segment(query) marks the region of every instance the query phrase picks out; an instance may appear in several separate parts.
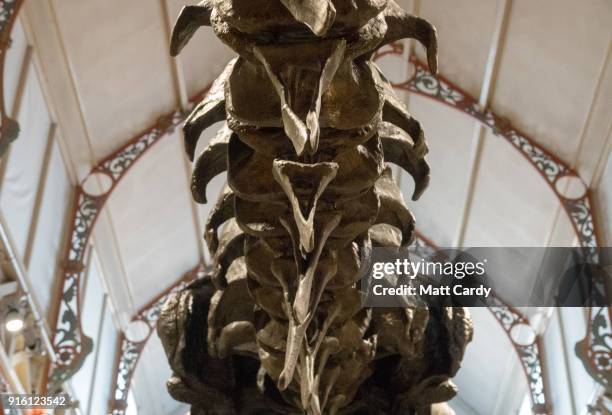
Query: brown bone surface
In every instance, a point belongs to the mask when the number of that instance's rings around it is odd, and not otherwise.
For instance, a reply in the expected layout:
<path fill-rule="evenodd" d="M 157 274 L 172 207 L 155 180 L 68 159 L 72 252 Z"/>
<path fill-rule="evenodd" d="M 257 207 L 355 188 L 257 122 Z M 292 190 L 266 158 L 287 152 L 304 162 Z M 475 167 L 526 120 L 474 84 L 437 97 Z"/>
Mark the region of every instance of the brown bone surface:
<path fill-rule="evenodd" d="M 167 385 L 174 398 L 192 404 L 192 414 L 408 414 L 453 413 L 444 403 L 457 393 L 450 379 L 456 373 L 473 329 L 468 315 L 462 308 L 413 306 L 403 309 L 371 309 L 362 307 L 359 281 L 368 267 L 373 247 L 405 248 L 413 241 L 414 219 L 392 177 L 388 162 L 398 165 L 412 176 L 415 182 L 414 201 L 426 189 L 429 179 L 426 142 L 419 122 L 413 119 L 371 58 L 378 47 L 405 38 L 415 38 L 426 47 L 431 71 L 437 71 L 437 41 L 435 29 L 428 22 L 404 12 L 391 0 L 205 0 L 197 5 L 185 7 L 178 18 L 171 40 L 171 53 L 176 56 L 200 26 L 211 26 L 217 36 L 237 53 L 187 120 L 184 130 L 186 150 L 192 159 L 202 131 L 223 119 L 226 124 L 199 157 L 193 173 L 192 190 L 195 201 L 206 204 L 207 183 L 224 170 L 229 180 L 207 220 L 205 237 L 215 261 L 211 274 L 170 298 L 160 317 L 158 330 L 174 374 Z"/>

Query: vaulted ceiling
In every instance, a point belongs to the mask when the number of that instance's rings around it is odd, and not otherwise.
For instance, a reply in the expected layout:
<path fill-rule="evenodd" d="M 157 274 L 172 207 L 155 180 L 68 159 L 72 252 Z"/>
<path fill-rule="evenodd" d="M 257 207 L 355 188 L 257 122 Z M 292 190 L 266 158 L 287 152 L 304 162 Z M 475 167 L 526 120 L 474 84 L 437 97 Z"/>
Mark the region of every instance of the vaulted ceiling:
<path fill-rule="evenodd" d="M 404 8 L 429 19 L 437 27 L 440 41 L 440 73 L 496 113 L 579 172 L 586 184 L 597 191 L 599 226 L 609 245 L 612 240 L 612 169 L 608 161 L 612 143 L 612 3 L 607 0 L 576 1 L 570 0 L 416 0 L 400 2 Z M 188 105 L 189 98 L 203 92 L 233 55 L 206 27 L 200 30 L 178 59 L 169 58 L 168 47 L 170 28 L 185 0 L 47 0 L 26 2 L 19 25 L 36 51 L 35 61 L 51 116 L 57 122 L 59 142 L 73 184 L 84 179 L 92 167 L 155 123 L 159 116 Z M 423 125 L 428 138 L 432 173 L 431 186 L 419 201 L 410 203 L 419 231 L 440 246 L 574 246 L 576 236 L 554 193 L 536 170 L 518 151 L 467 115 L 419 95 L 402 94 L 412 113 Z M 209 257 L 202 240 L 202 224 L 211 205 L 194 205 L 188 188 L 191 165 L 186 159 L 179 130 L 151 148 L 134 166 L 113 193 L 95 227 L 93 241 L 117 321 L 125 329 L 132 315 L 186 272 Z M 475 338 L 457 380 L 461 391 L 454 404 L 459 414 L 504 414 L 504 408 L 520 406 L 527 387 L 507 337 L 486 310 L 474 310 Z M 134 378 L 134 395 L 142 414 L 168 414 L 185 410 L 164 391 L 169 371 L 158 339 L 153 335 L 143 355 Z M 385 56 L 379 63 L 393 82 L 408 80 L 414 68 L 408 64 L 408 54 L 424 59 L 419 45 L 406 44 L 402 56 Z M 219 176 L 209 188 L 209 200 L 214 200 L 225 179 Z M 407 176 L 400 177 L 404 194 L 411 194 L 412 182 Z M 199 143 L 204 146 L 216 130 L 212 128 Z M 482 366 L 482 361 L 499 362 Z M 505 377 L 516 382 L 497 381 Z"/>

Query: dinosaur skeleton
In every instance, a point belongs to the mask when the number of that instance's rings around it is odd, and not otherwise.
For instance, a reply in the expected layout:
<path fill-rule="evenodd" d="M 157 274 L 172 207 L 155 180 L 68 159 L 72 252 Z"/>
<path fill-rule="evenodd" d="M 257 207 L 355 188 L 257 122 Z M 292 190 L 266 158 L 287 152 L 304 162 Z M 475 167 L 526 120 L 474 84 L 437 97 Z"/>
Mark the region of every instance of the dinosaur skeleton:
<path fill-rule="evenodd" d="M 409 414 L 452 413 L 444 403 L 457 392 L 449 378 L 455 375 L 473 330 L 464 308 L 415 306 L 404 309 L 371 309 L 362 307 L 358 282 L 368 268 L 372 246 L 404 248 L 413 240 L 414 221 L 386 163 L 398 164 L 415 179 L 414 201 L 428 186 L 427 146 L 420 123 L 412 118 L 372 59 L 373 53 L 382 46 L 410 36 L 425 45 L 431 71 L 437 71 L 437 40 L 435 28 L 424 20 L 406 13 L 392 0 L 207 0 L 182 10 L 172 35 L 171 54 L 177 55 L 200 26 L 211 26 L 217 36 L 237 53 L 187 120 L 184 128 L 186 152 L 193 159 L 200 133 L 218 121 L 226 124 L 202 152 L 195 165 L 192 182 L 193 199 L 206 204 L 206 187 L 212 178 L 227 170 L 228 184 L 210 214 L 204 235 L 216 265 L 212 274 L 169 299 L 160 317 L 158 330 L 174 373 L 167 386 L 175 398 L 192 404 L 192 414 L 321 413 Z"/>

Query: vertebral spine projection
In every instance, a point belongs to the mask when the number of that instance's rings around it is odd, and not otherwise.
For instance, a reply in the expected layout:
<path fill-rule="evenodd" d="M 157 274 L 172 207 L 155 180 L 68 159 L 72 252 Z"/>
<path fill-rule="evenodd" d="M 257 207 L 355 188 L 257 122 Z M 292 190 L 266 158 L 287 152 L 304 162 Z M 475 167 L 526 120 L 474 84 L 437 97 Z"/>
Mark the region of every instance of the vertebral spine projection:
<path fill-rule="evenodd" d="M 205 237 L 215 262 L 213 273 L 169 300 L 162 313 L 158 329 L 174 373 L 168 384 L 173 397 L 192 404 L 192 414 L 321 413 L 398 414 L 442 412 L 451 409 L 436 404 L 450 399 L 456 391 L 449 378 L 455 374 L 471 333 L 471 322 L 463 309 L 454 307 L 362 308 L 359 281 L 368 267 L 372 247 L 405 248 L 413 239 L 414 221 L 386 163 L 396 163 L 415 179 L 415 201 L 428 185 L 427 148 L 420 123 L 411 117 L 371 58 L 379 47 L 410 36 L 425 45 L 431 71 L 437 71 L 437 40 L 434 26 L 405 12 L 391 0 L 208 0 L 182 9 L 171 39 L 171 53 L 176 56 L 200 26 L 211 26 L 217 36 L 237 53 L 186 122 L 184 129 L 187 153 L 193 159 L 200 133 L 219 120 L 226 124 L 197 159 L 191 188 L 196 202 L 206 203 L 206 186 L 213 177 L 227 170 L 228 184 L 208 218 Z"/>

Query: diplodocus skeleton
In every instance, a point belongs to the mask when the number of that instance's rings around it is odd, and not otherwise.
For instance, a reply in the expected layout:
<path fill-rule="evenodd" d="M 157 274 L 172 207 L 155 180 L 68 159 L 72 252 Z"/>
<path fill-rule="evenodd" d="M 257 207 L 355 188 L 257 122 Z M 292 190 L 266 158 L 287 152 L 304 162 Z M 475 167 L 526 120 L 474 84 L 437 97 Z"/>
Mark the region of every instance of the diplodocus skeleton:
<path fill-rule="evenodd" d="M 450 378 L 455 373 L 471 335 L 471 322 L 463 309 L 454 307 L 391 309 L 370 309 L 361 307 L 359 285 L 373 246 L 406 247 L 413 239 L 414 221 L 386 163 L 398 164 L 415 179 L 415 201 L 428 185 L 427 147 L 421 125 L 408 112 L 371 58 L 379 47 L 412 36 L 426 47 L 430 70 L 437 71 L 437 36 L 431 23 L 406 13 L 393 0 L 208 0 L 182 10 L 171 38 L 171 54 L 177 55 L 200 26 L 211 26 L 217 36 L 237 53 L 188 118 L 184 128 L 186 150 L 192 160 L 201 132 L 216 122 L 225 121 L 225 125 L 196 160 L 191 189 L 196 202 L 206 203 L 206 186 L 213 177 L 227 170 L 228 183 L 207 220 L 205 237 L 216 264 L 213 274 L 169 299 L 160 317 L 159 332 L 174 372 L 168 387 L 175 398 L 192 403 L 192 413 L 380 413 L 426 413 L 455 394 Z"/>

